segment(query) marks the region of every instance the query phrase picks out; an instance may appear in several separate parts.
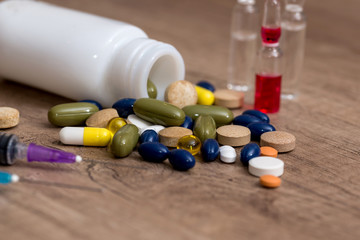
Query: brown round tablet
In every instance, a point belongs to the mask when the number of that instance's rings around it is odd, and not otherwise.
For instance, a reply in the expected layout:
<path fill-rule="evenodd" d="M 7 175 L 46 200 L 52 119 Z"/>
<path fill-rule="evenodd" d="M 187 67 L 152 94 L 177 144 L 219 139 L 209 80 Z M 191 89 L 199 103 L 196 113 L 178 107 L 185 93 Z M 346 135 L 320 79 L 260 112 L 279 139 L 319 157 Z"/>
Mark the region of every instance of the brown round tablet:
<path fill-rule="evenodd" d="M 177 147 L 178 141 L 181 137 L 188 135 L 192 135 L 194 133 L 189 129 L 181 127 L 169 127 L 164 129 L 163 129 L 159 132 L 159 136 L 160 142 L 161 143 L 168 147 Z"/>
<path fill-rule="evenodd" d="M 15 126 L 18 125 L 20 119 L 20 115 L 18 110 L 14 108 L 8 107 L 0 107 L 0 129 L 5 128 L 10 128 Z"/>
<path fill-rule="evenodd" d="M 283 152 L 287 152 L 291 151 L 295 148 L 295 144 L 296 140 L 295 136 L 290 133 L 283 131 L 273 131 L 271 132 L 267 132 L 262 134 L 260 138 L 260 146 L 269 146 L 275 148 L 279 153 Z"/>
<path fill-rule="evenodd" d="M 182 108 L 188 105 L 193 105 L 197 103 L 198 97 L 197 92 L 194 86 L 191 82 L 184 80 L 179 80 L 174 82 L 168 86 L 165 92 L 165 101 L 176 106 L 180 108 Z"/>
<path fill-rule="evenodd" d="M 97 112 L 91 115 L 86 121 L 86 126 L 91 127 L 106 128 L 106 127 L 108 123 L 111 119 L 119 117 L 117 110 L 113 108 L 107 108 L 109 109 L 104 109 Z"/>
<path fill-rule="evenodd" d="M 215 105 L 221 106 L 229 108 L 240 108 L 243 104 L 244 96 L 243 92 L 236 91 L 227 89 L 219 89 L 214 92 L 215 100 Z"/>
<path fill-rule="evenodd" d="M 217 137 L 219 144 L 224 145 L 228 145 L 236 147 L 237 146 L 243 146 L 249 143 L 250 141 L 251 134 L 250 130 L 246 127 L 237 125 L 224 125 L 226 126 L 219 127 L 217 130 Z"/>

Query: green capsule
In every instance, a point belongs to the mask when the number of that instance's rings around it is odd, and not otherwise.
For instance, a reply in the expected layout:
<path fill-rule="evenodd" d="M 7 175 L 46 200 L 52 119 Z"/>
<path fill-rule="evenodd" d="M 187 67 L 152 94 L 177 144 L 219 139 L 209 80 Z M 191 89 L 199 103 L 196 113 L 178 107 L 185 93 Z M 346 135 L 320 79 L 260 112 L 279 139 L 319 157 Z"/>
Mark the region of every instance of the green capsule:
<path fill-rule="evenodd" d="M 183 108 L 182 108 L 186 115 L 190 117 L 194 120 L 201 115 L 208 115 L 212 117 L 215 120 L 217 127 L 229 124 L 233 121 L 234 116 L 232 112 L 228 109 L 224 107 L 218 106 L 195 105 L 190 105 Z"/>
<path fill-rule="evenodd" d="M 215 139 L 216 137 L 216 124 L 214 120 L 211 116 L 207 115 L 200 115 L 195 121 L 193 131 L 194 135 L 198 137 L 202 143 L 207 139 Z"/>
<path fill-rule="evenodd" d="M 85 120 L 93 114 L 99 111 L 98 107 L 92 103 L 80 102 L 76 102 L 72 103 L 60 104 L 51 108 L 48 112 L 48 121 L 54 125 L 63 127 L 66 126 L 76 126 L 85 125 Z"/>
<path fill-rule="evenodd" d="M 127 124 L 119 129 L 115 134 L 113 137 L 110 147 L 112 153 L 117 157 L 125 157 L 129 155 L 137 145 L 139 137 L 139 131 L 137 127 L 135 125 L 131 124 Z"/>
<path fill-rule="evenodd" d="M 157 89 L 154 83 L 149 79 L 148 78 L 147 85 L 147 90 L 149 98 L 151 98 L 156 99 L 157 95 Z"/>
<path fill-rule="evenodd" d="M 185 115 L 184 111 L 177 107 L 173 105 L 166 102 L 154 99 L 148 98 L 142 98 L 137 100 L 136 100 L 133 106 L 133 110 L 135 114 L 139 117 L 152 123 L 161 125 L 166 126 L 178 126 L 183 123 L 185 119 Z"/>

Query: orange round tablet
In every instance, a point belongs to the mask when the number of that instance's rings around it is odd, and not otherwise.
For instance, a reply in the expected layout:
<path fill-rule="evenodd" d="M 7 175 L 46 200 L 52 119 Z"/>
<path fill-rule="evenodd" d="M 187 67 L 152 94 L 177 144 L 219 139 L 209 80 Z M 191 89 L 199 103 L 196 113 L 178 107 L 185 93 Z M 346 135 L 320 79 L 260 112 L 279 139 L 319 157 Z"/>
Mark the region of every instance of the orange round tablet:
<path fill-rule="evenodd" d="M 260 177 L 260 184 L 265 187 L 270 188 L 275 188 L 280 186 L 281 184 L 281 179 L 278 177 L 271 175 L 264 175 Z"/>
<path fill-rule="evenodd" d="M 261 154 L 261 156 L 265 156 L 274 157 L 276 158 L 278 154 L 278 152 L 275 148 L 267 146 L 264 146 L 260 148 Z"/>

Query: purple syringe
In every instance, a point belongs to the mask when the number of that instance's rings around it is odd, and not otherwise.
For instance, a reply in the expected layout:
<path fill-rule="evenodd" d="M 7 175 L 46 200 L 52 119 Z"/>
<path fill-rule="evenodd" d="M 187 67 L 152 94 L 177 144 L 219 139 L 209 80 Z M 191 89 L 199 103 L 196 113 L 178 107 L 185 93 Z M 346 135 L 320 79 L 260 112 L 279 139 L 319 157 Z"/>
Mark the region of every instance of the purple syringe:
<path fill-rule="evenodd" d="M 41 146 L 31 143 L 28 145 L 20 142 L 18 136 L 1 132 L 0 135 L 0 165 L 10 165 L 14 164 L 16 160 L 25 159 L 29 162 L 37 161 L 38 162 L 66 163 L 70 163 L 81 162 L 82 160 L 81 156 L 71 153 L 60 150 L 55 149 Z"/>

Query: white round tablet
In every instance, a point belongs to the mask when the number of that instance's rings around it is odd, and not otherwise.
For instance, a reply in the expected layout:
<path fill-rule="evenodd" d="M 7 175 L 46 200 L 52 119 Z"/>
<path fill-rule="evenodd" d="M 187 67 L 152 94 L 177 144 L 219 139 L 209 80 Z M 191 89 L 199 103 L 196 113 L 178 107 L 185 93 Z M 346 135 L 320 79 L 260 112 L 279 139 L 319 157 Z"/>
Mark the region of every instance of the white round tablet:
<path fill-rule="evenodd" d="M 219 150 L 220 150 L 220 160 L 225 163 L 234 163 L 236 159 L 236 152 L 234 148 L 230 146 L 226 145 L 222 146 L 221 146 Z"/>
<path fill-rule="evenodd" d="M 249 162 L 249 169 L 250 174 L 254 175 L 259 177 L 263 175 L 272 175 L 277 176 L 277 177 L 282 175 L 284 171 L 284 162 L 278 158 L 263 156 L 259 157 L 252 158 Z"/>

